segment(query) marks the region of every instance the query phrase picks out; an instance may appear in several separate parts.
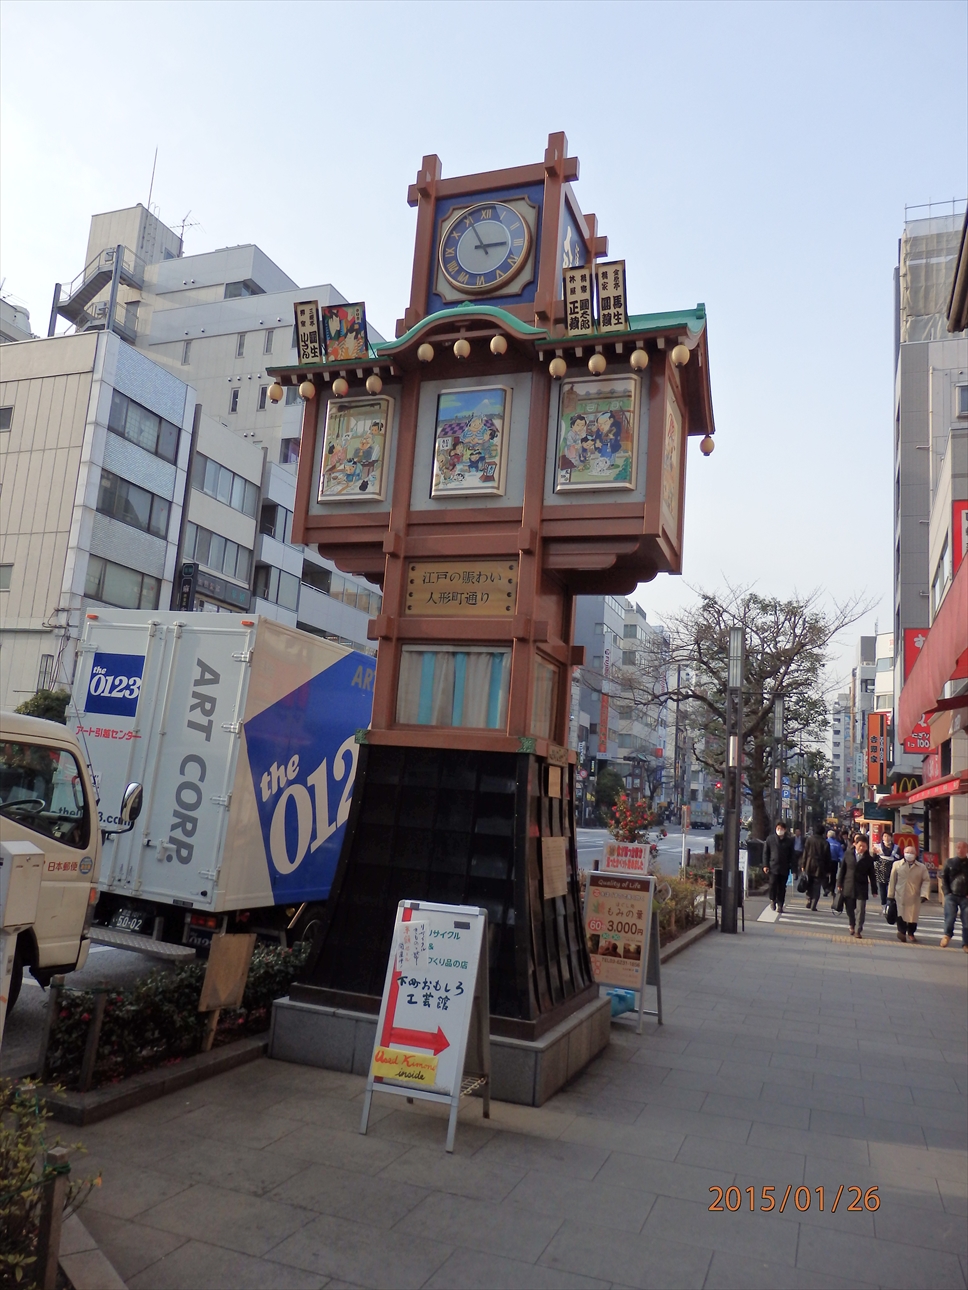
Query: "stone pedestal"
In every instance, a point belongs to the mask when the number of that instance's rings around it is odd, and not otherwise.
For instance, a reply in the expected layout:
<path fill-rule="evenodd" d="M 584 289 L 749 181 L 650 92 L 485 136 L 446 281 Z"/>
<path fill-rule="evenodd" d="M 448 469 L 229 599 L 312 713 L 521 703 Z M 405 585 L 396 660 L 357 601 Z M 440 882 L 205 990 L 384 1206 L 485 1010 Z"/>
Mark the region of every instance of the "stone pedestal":
<path fill-rule="evenodd" d="M 593 999 L 536 1039 L 528 1040 L 491 1035 L 491 1094 L 494 1099 L 539 1107 L 581 1071 L 608 1045 L 610 1032 L 610 999 L 605 997 Z M 362 1075 L 368 1074 L 376 1034 L 377 1016 L 367 1013 L 284 998 L 274 1002 L 268 1054 L 271 1058 Z"/>

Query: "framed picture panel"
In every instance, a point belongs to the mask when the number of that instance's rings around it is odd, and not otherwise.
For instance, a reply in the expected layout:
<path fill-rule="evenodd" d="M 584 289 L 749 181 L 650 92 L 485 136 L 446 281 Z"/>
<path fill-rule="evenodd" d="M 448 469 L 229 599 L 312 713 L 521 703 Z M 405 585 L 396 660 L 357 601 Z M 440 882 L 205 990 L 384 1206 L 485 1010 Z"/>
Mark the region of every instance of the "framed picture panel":
<path fill-rule="evenodd" d="M 364 303 L 323 306 L 319 311 L 326 362 L 344 361 L 368 357 L 369 351 Z"/>
<path fill-rule="evenodd" d="M 505 489 L 512 390 L 503 386 L 443 390 L 438 397 L 434 441 L 434 457 L 431 497 L 490 495 L 503 495 Z"/>
<path fill-rule="evenodd" d="M 564 379 L 561 385 L 557 447 L 556 492 L 583 491 L 610 489 L 635 489 L 638 448 L 640 380 L 636 375 Z"/>
<path fill-rule="evenodd" d="M 393 415 L 393 398 L 382 396 L 364 399 L 330 400 L 327 405 L 323 450 L 317 497 L 318 502 L 352 500 L 384 500 L 386 493 L 388 469 L 388 451 Z"/>

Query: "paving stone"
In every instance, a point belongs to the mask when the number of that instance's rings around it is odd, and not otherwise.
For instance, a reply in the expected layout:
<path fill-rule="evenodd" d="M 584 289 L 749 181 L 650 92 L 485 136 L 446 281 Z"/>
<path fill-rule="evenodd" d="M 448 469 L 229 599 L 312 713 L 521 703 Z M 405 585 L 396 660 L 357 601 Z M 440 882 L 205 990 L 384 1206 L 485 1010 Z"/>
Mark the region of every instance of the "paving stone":
<path fill-rule="evenodd" d="M 618 1240 L 602 1227 L 576 1223 L 563 1225 L 538 1262 L 558 1270 L 605 1278 L 624 1287 L 636 1287 L 640 1290 L 676 1290 L 703 1287 L 713 1252 L 694 1243 L 684 1244 L 652 1236 L 624 1234 Z"/>
<path fill-rule="evenodd" d="M 501 1133 L 483 1146 L 474 1157 L 475 1163 L 557 1174 L 562 1173 L 573 1177 L 593 1179 L 609 1156 L 609 1149 L 584 1143 L 555 1140 L 536 1140 L 520 1134 Z"/>
<path fill-rule="evenodd" d="M 710 1212 L 707 1204 L 659 1196 L 655 1203 L 642 1230 L 644 1237 L 666 1238 L 688 1232 L 690 1239 L 706 1249 L 729 1251 L 794 1267 L 796 1259 L 798 1231 L 796 1225 L 777 1223 L 772 1213 L 749 1212 L 748 1205 L 734 1212 Z M 748 1199 L 740 1193 L 741 1202 Z"/>
<path fill-rule="evenodd" d="M 443 1290 L 608 1290 L 609 1282 L 564 1272 L 560 1270 L 518 1261 L 472 1250 L 456 1250 L 426 1284 L 428 1290 L 439 1288 Z"/>
<path fill-rule="evenodd" d="M 356 1286 L 385 1287 L 392 1284 L 395 1290 L 408 1290 L 423 1286 L 432 1274 L 439 1269 L 453 1251 L 451 1246 L 410 1233 L 384 1232 L 344 1218 L 326 1215 L 317 1218 L 283 1241 L 271 1251 L 270 1260 L 342 1280 Z"/>
<path fill-rule="evenodd" d="M 839 1162 L 846 1166 L 870 1164 L 867 1141 L 853 1137 L 820 1132 L 813 1128 L 807 1130 L 757 1123 L 752 1126 L 748 1140 L 748 1147 L 765 1147 L 775 1151 L 786 1151 L 805 1155 L 808 1151 L 816 1156 Z"/>
<path fill-rule="evenodd" d="M 307 1164 L 329 1165 L 374 1175 L 407 1149 L 404 1144 L 370 1134 L 362 1135 L 358 1132 L 303 1125 L 289 1134 L 271 1143 L 265 1150 L 284 1159 L 301 1161 Z"/>
<path fill-rule="evenodd" d="M 392 1180 L 401 1185 L 408 1185 L 415 1179 L 432 1178 L 434 1189 L 474 1198 L 497 1201 L 507 1196 L 526 1174 L 527 1167 L 516 1167 L 501 1163 L 484 1161 L 476 1157 L 466 1158 L 447 1155 L 439 1149 L 433 1150 L 415 1146 L 394 1159 L 380 1174 L 379 1178 Z"/>
<path fill-rule="evenodd" d="M 805 1270 L 848 1277 L 859 1282 L 867 1279 L 892 1290 L 963 1290 L 964 1279 L 958 1258 L 951 1253 L 879 1239 L 805 1226 L 801 1227 L 796 1265 Z"/>
<path fill-rule="evenodd" d="M 428 1196 L 394 1227 L 394 1232 L 404 1243 L 412 1236 L 443 1242 L 450 1246 L 501 1255 L 526 1262 L 535 1262 L 562 1224 L 560 1215 L 549 1216 L 517 1206 L 510 1199 L 499 1204 L 445 1193 L 435 1193 Z"/>
<path fill-rule="evenodd" d="M 204 1184 L 198 1184 L 145 1212 L 138 1220 L 146 1225 L 186 1237 L 213 1243 L 251 1255 L 260 1256 L 314 1217 L 312 1211 Z"/>
<path fill-rule="evenodd" d="M 568 1128 L 559 1141 L 588 1144 L 594 1148 L 604 1148 L 608 1150 L 618 1150 L 670 1161 L 674 1160 L 683 1143 L 685 1134 L 676 1126 L 666 1128 L 662 1123 L 661 1107 L 659 1119 L 650 1124 L 637 1123 L 632 1126 L 587 1118 L 578 1119 Z"/>
<path fill-rule="evenodd" d="M 305 1162 L 290 1156 L 250 1148 L 242 1141 L 238 1146 L 211 1139 L 198 1139 L 187 1145 L 174 1145 L 170 1154 L 157 1162 L 156 1168 L 173 1179 L 182 1180 L 183 1185 L 204 1182 L 223 1188 L 245 1192 L 256 1196 L 265 1194 L 302 1168 Z"/>
<path fill-rule="evenodd" d="M 690 1134 L 685 1140 L 676 1158 L 677 1163 L 708 1168 L 710 1184 L 723 1185 L 717 1175 L 721 1171 L 732 1173 L 741 1170 L 747 1173 L 759 1174 L 765 1179 L 785 1187 L 788 1182 L 797 1185 L 803 1181 L 804 1157 L 802 1153 L 774 1150 L 764 1146 L 753 1146 L 719 1141 Z"/>
<path fill-rule="evenodd" d="M 91 1178 L 101 1174 L 101 1184 L 92 1190 L 85 1204 L 85 1211 L 94 1210 L 123 1219 L 130 1219 L 154 1205 L 187 1188 L 191 1183 L 190 1179 L 173 1177 L 159 1171 L 131 1166 L 110 1157 L 75 1156 L 71 1161 L 72 1175 L 75 1179 Z"/>
<path fill-rule="evenodd" d="M 606 1185 L 597 1179 L 590 1185 L 581 1180 L 530 1171 L 505 1199 L 504 1204 L 560 1220 L 598 1222 L 617 1229 L 634 1232 L 640 1231 L 655 1200 L 654 1196 L 636 1189 Z"/>
<path fill-rule="evenodd" d="M 798 1104 L 798 1100 L 787 1103 L 720 1094 L 707 1094 L 701 1106 L 702 1115 L 716 1119 L 727 1118 L 740 1120 L 751 1126 L 753 1121 L 806 1129 L 810 1122 L 810 1109 Z M 714 1136 L 699 1128 L 700 1136 Z"/>
<path fill-rule="evenodd" d="M 704 1166 L 697 1167 L 614 1151 L 594 1180 L 594 1186 L 610 1185 L 690 1200 L 710 1202 L 710 1170 Z M 716 1171 L 718 1185 L 725 1186 L 733 1182 L 735 1175 Z"/>
<path fill-rule="evenodd" d="M 129 1282 L 132 1277 L 185 1243 L 184 1236 L 152 1228 L 139 1223 L 119 1219 L 103 1212 L 92 1211 L 86 1205 L 83 1210 L 83 1223 L 124 1282 Z"/>
<path fill-rule="evenodd" d="M 316 1290 L 333 1284 L 324 1277 L 245 1255 L 235 1251 L 198 1241 L 188 1241 L 128 1281 L 129 1290 Z"/>
<path fill-rule="evenodd" d="M 920 1124 L 903 1118 L 903 1112 L 918 1110 L 906 1104 L 897 1104 L 902 1114 L 897 1120 L 893 1117 L 858 1115 L 837 1111 L 812 1110 L 809 1129 L 822 1134 L 838 1134 L 848 1137 L 880 1142 L 899 1143 L 916 1146 L 927 1145 Z M 882 1105 L 879 1110 L 885 1109 Z"/>
<path fill-rule="evenodd" d="M 664 1130 L 668 1134 L 678 1134 L 681 1138 L 693 1133 L 723 1141 L 746 1143 L 752 1122 L 736 1116 L 715 1116 L 701 1112 L 654 1106 L 647 1106 L 635 1122 L 636 1129 Z M 624 1150 L 635 1150 L 631 1146 Z"/>
<path fill-rule="evenodd" d="M 364 1214 L 367 1224 L 388 1230 L 430 1194 L 427 1188 L 411 1185 L 402 1188 L 398 1181 L 384 1176 L 374 1177 L 332 1167 L 325 1168 L 309 1167 L 291 1177 L 268 1194 L 270 1199 L 323 1213 L 359 1220 Z"/>

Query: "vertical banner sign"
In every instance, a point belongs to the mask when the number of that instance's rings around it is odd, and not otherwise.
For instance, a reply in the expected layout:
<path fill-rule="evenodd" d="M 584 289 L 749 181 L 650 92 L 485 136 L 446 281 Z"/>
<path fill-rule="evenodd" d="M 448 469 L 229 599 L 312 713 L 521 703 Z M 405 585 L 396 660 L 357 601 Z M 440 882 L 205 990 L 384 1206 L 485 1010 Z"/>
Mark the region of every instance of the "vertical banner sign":
<path fill-rule="evenodd" d="M 952 571 L 956 574 L 968 551 L 968 500 L 955 500 L 952 504 Z"/>
<path fill-rule="evenodd" d="M 320 339 L 318 302 L 314 300 L 294 303 L 297 338 L 297 352 L 299 365 L 323 361 L 323 352 Z"/>
<path fill-rule="evenodd" d="M 482 1070 L 476 1073 L 478 1085 L 485 1085 L 484 1115 L 489 1116 L 489 1011 L 486 943 L 487 911 L 476 907 L 402 901 L 398 907 L 364 1105 L 360 1133 L 366 1133 L 372 1093 L 378 1091 L 451 1104 L 451 1113 L 446 1150 L 452 1151 L 462 1085 L 466 1085 L 465 1060 L 475 998 L 480 1032 L 476 1042 Z"/>
<path fill-rule="evenodd" d="M 584 333 L 590 334 L 594 330 L 593 319 L 593 282 L 591 267 L 578 267 L 564 270 L 563 279 L 563 293 L 567 334 L 572 335 Z"/>
<path fill-rule="evenodd" d="M 906 628 L 903 633 L 903 647 L 904 653 L 903 664 L 904 682 L 906 682 L 928 637 L 928 629 L 916 628 Z"/>
<path fill-rule="evenodd" d="M 628 331 L 628 320 L 626 298 L 626 283 L 625 260 L 598 264 L 595 268 L 597 283 L 599 313 L 598 324 L 598 332 Z"/>
<path fill-rule="evenodd" d="M 886 738 L 887 713 L 873 712 L 868 715 L 867 738 L 867 785 L 881 785 L 885 783 L 887 775 Z"/>
<path fill-rule="evenodd" d="M 599 723 L 599 736 L 598 751 L 600 756 L 607 756 L 608 749 L 607 745 L 608 737 L 609 713 L 609 697 L 608 693 L 610 669 L 610 647 L 604 648 L 603 677 Z"/>

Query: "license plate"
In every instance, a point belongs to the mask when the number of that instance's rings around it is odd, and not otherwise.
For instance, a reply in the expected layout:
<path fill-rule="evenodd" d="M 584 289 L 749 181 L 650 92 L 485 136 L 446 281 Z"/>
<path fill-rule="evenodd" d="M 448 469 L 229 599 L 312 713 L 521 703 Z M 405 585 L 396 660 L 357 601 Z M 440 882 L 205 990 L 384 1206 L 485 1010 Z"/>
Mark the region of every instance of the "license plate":
<path fill-rule="evenodd" d="M 110 922 L 110 926 L 115 929 L 133 932 L 141 932 L 148 918 L 147 912 L 128 909 L 120 909 L 115 913 Z"/>

